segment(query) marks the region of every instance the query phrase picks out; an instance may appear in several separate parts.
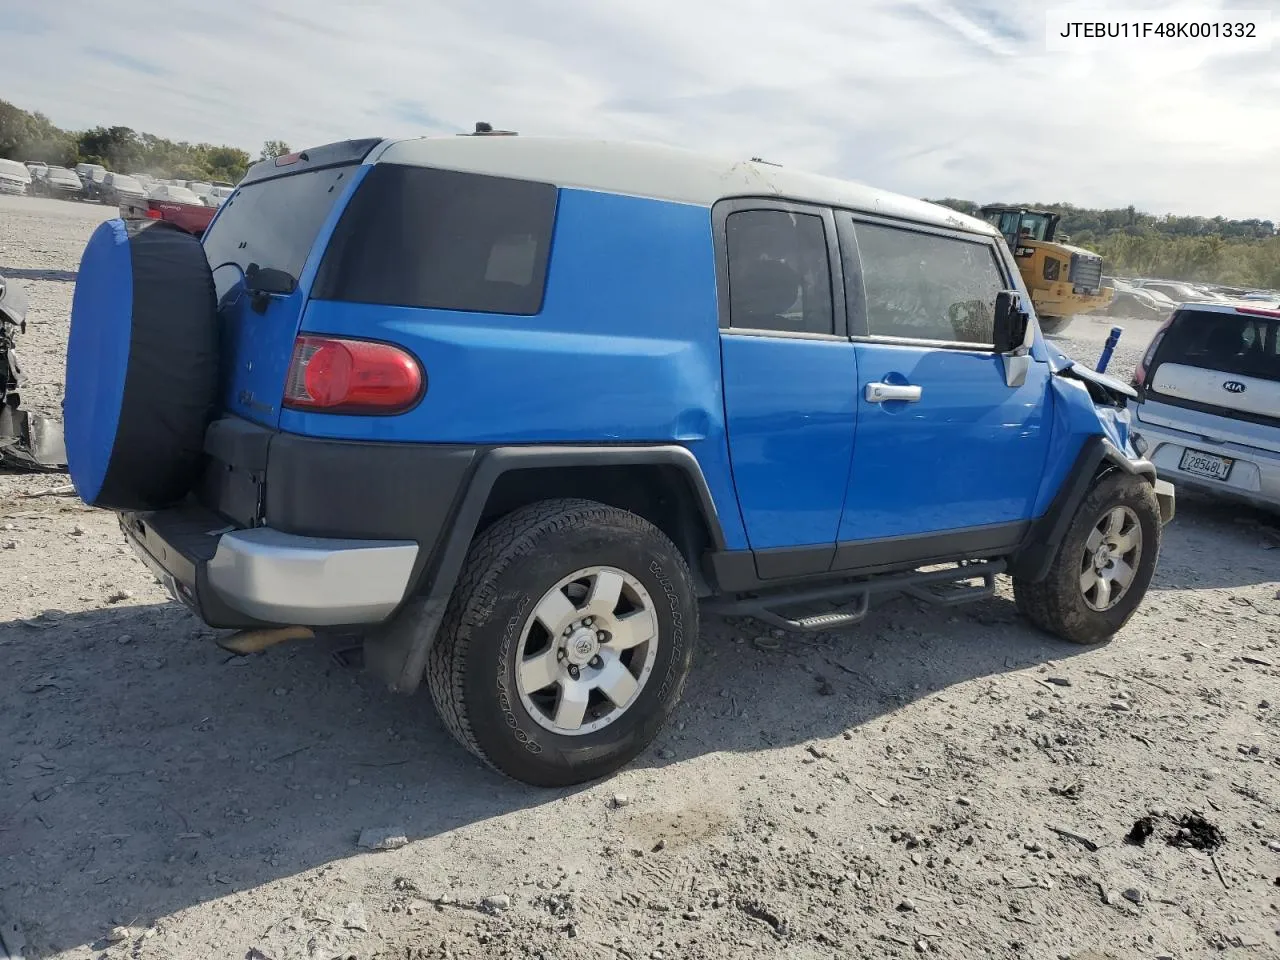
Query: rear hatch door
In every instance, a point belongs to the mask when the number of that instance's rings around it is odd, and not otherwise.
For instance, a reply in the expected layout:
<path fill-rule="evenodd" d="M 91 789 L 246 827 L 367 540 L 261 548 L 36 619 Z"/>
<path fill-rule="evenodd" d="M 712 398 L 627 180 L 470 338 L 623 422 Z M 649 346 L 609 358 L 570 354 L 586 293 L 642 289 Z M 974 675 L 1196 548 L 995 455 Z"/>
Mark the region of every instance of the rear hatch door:
<path fill-rule="evenodd" d="M 1230 312 L 1186 307 L 1179 311 L 1159 345 L 1147 375 L 1146 399 L 1137 412 L 1140 420 L 1280 453 L 1280 312 L 1239 308 Z"/>
<path fill-rule="evenodd" d="M 338 142 L 254 165 L 231 198 L 222 204 L 204 236 L 204 249 L 213 272 L 220 328 L 222 404 L 225 411 L 266 426 L 277 427 L 287 371 L 311 282 L 326 241 L 348 197 L 366 169 L 359 164 L 380 139 Z M 256 294 L 245 277 L 270 270 L 277 281 L 286 276 L 293 287 L 290 293 Z"/>

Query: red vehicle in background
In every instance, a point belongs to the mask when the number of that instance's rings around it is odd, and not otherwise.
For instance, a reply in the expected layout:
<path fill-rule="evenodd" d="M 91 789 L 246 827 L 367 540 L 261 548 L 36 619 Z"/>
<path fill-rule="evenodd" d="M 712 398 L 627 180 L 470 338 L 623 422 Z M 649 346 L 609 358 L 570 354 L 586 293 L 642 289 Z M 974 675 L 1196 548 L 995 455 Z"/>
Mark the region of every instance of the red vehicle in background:
<path fill-rule="evenodd" d="M 125 200 L 120 207 L 120 216 L 125 219 L 156 219 L 168 221 L 198 237 L 202 236 L 217 211 L 216 207 L 207 206 L 197 194 L 183 186 L 160 184 L 152 189 L 144 200 Z"/>

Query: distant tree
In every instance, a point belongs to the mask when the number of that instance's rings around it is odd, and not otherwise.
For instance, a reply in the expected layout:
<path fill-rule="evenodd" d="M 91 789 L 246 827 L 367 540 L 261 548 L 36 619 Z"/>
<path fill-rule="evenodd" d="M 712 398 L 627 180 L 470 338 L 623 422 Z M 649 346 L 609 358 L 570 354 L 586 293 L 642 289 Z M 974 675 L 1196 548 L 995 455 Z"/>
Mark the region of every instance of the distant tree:
<path fill-rule="evenodd" d="M 292 149 L 289 144 L 281 140 L 266 140 L 263 145 L 259 160 L 271 160 L 277 157 L 291 153 Z"/>

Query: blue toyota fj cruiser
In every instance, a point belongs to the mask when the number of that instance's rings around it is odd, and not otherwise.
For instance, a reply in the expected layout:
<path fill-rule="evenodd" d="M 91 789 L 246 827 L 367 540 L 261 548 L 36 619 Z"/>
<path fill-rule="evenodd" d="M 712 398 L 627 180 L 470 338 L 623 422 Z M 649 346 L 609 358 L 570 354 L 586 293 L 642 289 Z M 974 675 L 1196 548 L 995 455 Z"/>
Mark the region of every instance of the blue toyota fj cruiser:
<path fill-rule="evenodd" d="M 86 247 L 75 294 L 66 383 L 66 438 L 71 474 L 84 501 L 115 510 L 141 557 L 178 598 L 214 627 L 360 630 L 367 668 L 404 693 L 426 680 L 443 721 L 469 750 L 506 774 L 536 784 L 570 784 L 607 774 L 643 750 L 675 707 L 690 668 L 702 611 L 747 613 L 793 630 L 830 630 L 858 622 L 875 592 L 902 591 L 939 604 L 991 595 L 996 574 L 1011 573 L 1019 610 L 1039 627 L 1080 644 L 1106 640 L 1128 620 L 1150 584 L 1173 490 L 1135 450 L 1125 385 L 1073 363 L 1040 337 L 1014 262 L 993 226 L 926 203 L 758 162 L 727 162 L 662 147 L 516 136 L 339 142 L 255 165 L 200 241 L 160 222 L 103 224 Z"/>

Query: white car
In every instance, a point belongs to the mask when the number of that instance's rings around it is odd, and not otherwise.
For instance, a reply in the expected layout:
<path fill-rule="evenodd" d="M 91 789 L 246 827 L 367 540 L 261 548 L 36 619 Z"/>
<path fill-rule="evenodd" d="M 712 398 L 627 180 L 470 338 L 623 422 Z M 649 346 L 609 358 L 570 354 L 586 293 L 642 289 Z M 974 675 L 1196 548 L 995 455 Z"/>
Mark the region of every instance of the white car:
<path fill-rule="evenodd" d="M 15 195 L 26 195 L 32 181 L 32 176 L 26 165 L 16 161 L 5 159 L 0 159 L 0 193 Z"/>
<path fill-rule="evenodd" d="M 1154 337 L 1133 377 L 1140 394 L 1134 426 L 1138 449 L 1154 463 L 1160 475 L 1176 484 L 1274 509 L 1280 508 L 1280 309 L 1230 304 L 1198 303 L 1181 305 Z"/>
<path fill-rule="evenodd" d="M 236 187 L 223 185 L 213 185 L 208 194 L 203 197 L 204 201 L 207 205 L 214 206 L 220 206 L 234 191 Z"/>

